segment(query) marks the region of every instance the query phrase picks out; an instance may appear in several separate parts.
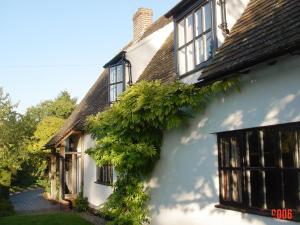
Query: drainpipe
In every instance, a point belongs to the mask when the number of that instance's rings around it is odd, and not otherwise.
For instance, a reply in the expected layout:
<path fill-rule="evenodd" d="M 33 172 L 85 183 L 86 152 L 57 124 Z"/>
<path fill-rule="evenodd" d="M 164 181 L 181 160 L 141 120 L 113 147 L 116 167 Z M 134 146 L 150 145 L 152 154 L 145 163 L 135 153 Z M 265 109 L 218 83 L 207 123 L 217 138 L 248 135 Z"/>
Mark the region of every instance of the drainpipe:
<path fill-rule="evenodd" d="M 219 26 L 220 29 L 222 30 L 223 34 L 228 35 L 229 33 L 229 31 L 227 23 L 226 8 L 226 0 L 220 0 L 218 1 L 218 5 L 220 5 L 221 9 L 221 19 L 222 23 Z"/>
<path fill-rule="evenodd" d="M 128 69 L 128 74 L 129 72 L 128 77 L 129 75 L 128 79 L 129 79 L 127 84 L 130 86 L 133 84 L 132 77 L 132 66 L 129 60 L 127 59 L 126 58 L 126 52 L 123 56 L 123 59 L 122 59 L 125 63 L 125 67 L 129 68 Z"/>

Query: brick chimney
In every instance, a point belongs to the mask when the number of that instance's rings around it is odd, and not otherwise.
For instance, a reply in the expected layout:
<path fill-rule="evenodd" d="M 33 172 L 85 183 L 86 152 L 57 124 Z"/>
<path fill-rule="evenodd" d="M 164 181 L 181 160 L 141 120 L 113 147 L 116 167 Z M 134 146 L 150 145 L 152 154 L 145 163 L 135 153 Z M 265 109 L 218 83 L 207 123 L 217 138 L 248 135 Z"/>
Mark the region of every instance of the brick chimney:
<path fill-rule="evenodd" d="M 133 41 L 135 41 L 142 37 L 142 36 L 146 30 L 153 22 L 153 13 L 152 9 L 146 8 L 139 8 L 133 17 L 133 28 L 134 34 Z"/>

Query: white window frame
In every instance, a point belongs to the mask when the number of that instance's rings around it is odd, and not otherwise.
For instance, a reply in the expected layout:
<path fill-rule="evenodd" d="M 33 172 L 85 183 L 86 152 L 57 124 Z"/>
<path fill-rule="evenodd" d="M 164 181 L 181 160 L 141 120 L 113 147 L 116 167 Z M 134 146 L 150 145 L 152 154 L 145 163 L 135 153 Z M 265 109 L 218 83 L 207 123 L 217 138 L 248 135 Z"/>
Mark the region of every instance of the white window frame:
<path fill-rule="evenodd" d="M 184 76 L 189 74 L 206 66 L 212 57 L 216 46 L 215 35 L 214 2 L 213 0 L 209 0 L 201 3 L 186 13 L 175 19 L 175 41 L 177 72 L 178 76 Z M 201 30 L 199 33 L 197 32 L 196 21 L 197 16 L 196 16 L 198 12 L 201 12 Z M 187 40 L 188 32 L 188 18 L 192 18 L 192 32 L 189 40 Z M 210 10 L 208 15 L 210 16 L 210 27 L 206 29 L 206 21 L 208 21 L 206 17 L 206 7 L 209 7 Z M 188 51 L 192 51 L 190 59 L 188 54 L 187 54 Z M 183 29 L 184 30 L 180 29 L 180 24 L 184 24 Z M 207 40 L 209 40 L 210 45 L 209 49 L 208 47 Z M 203 55 L 202 59 L 200 59 L 200 55 Z M 182 36 L 181 32 L 185 33 Z M 182 43 L 182 38 L 184 39 Z M 181 52 L 183 54 L 180 56 Z"/>
<path fill-rule="evenodd" d="M 119 64 L 117 64 L 109 67 L 109 103 L 111 104 L 117 100 L 118 96 L 124 92 L 125 90 L 125 67 L 123 63 Z M 120 77 L 119 78 L 119 74 L 120 70 L 122 73 Z M 115 74 L 112 74 L 113 71 L 115 71 Z M 120 68 L 119 72 L 118 69 L 118 68 Z M 114 92 L 113 90 L 114 88 Z"/>

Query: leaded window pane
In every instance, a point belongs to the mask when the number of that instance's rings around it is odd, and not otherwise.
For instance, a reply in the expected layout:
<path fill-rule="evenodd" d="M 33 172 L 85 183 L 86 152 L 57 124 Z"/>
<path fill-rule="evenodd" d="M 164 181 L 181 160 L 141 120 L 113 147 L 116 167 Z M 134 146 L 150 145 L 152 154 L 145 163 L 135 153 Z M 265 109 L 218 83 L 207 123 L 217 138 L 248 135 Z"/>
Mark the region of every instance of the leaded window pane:
<path fill-rule="evenodd" d="M 233 167 L 240 167 L 240 152 L 239 145 L 238 141 L 236 137 L 232 137 L 231 140 L 231 160 L 230 160 L 232 168 Z"/>
<path fill-rule="evenodd" d="M 282 130 L 284 131 L 280 132 L 281 138 L 281 147 L 282 161 L 283 167 L 296 167 L 297 148 L 296 131 L 294 130 L 288 131 L 290 130 Z"/>
<path fill-rule="evenodd" d="M 186 61 L 185 57 L 186 52 L 185 50 L 187 49 L 183 48 L 182 49 L 178 51 L 178 56 L 179 66 L 178 70 L 179 68 L 179 74 L 183 74 L 186 73 Z"/>
<path fill-rule="evenodd" d="M 116 85 L 111 85 L 110 88 L 110 102 L 114 102 L 116 99 Z"/>
<path fill-rule="evenodd" d="M 242 201 L 242 185 L 241 172 L 239 171 L 232 171 L 231 174 L 231 186 L 232 184 L 231 193 L 232 199 L 234 202 L 241 203 Z"/>
<path fill-rule="evenodd" d="M 222 188 L 221 193 L 222 199 L 225 201 L 231 201 L 231 196 L 230 192 L 231 194 L 230 188 L 231 190 L 230 183 L 230 177 L 228 171 L 226 171 L 222 170 L 221 173 L 221 184 Z"/>
<path fill-rule="evenodd" d="M 123 91 L 123 83 L 119 83 L 118 85 L 117 83 L 117 88 L 116 97 L 118 97 Z"/>
<path fill-rule="evenodd" d="M 190 42 L 193 38 L 193 14 L 189 15 L 186 19 L 186 43 Z"/>
<path fill-rule="evenodd" d="M 111 68 L 110 69 L 110 83 L 115 83 L 116 81 L 116 69 L 117 68 L 113 67 Z"/>
<path fill-rule="evenodd" d="M 197 39 L 195 43 L 196 57 L 196 63 L 197 65 L 205 61 L 205 54 L 204 49 L 203 38 L 201 37 Z"/>
<path fill-rule="evenodd" d="M 262 165 L 261 162 L 261 156 L 260 141 L 259 132 L 255 131 L 250 131 L 246 133 L 247 141 L 247 154 L 248 156 L 247 165 L 253 167 L 257 167 Z"/>
<path fill-rule="evenodd" d="M 264 162 L 266 167 L 278 167 L 279 165 L 278 155 L 279 151 L 279 134 L 278 130 L 272 129 L 268 129 L 263 132 L 263 144 L 264 158 Z"/>
<path fill-rule="evenodd" d="M 119 65 L 118 67 L 117 65 L 117 82 L 122 82 L 123 80 L 123 65 Z"/>
<path fill-rule="evenodd" d="M 299 194 L 300 193 L 299 190 L 300 185 L 299 184 L 300 173 L 296 171 L 287 171 L 283 173 L 284 180 L 283 178 L 284 186 L 284 192 L 285 208 L 296 209 L 300 209 Z"/>
<path fill-rule="evenodd" d="M 249 171 L 250 176 L 249 179 L 250 184 L 249 189 L 249 194 L 250 206 L 256 208 L 263 208 L 264 206 L 264 191 L 263 176 L 263 172 L 259 171 Z"/>
<path fill-rule="evenodd" d="M 282 180 L 281 173 L 277 172 L 279 171 L 270 170 L 265 172 L 265 178 L 266 194 L 267 208 L 270 209 L 278 209 L 283 207 L 282 202 L 283 198 L 282 193 Z"/>
<path fill-rule="evenodd" d="M 200 9 L 196 11 L 195 16 L 195 24 L 196 36 L 200 35 L 203 31 L 202 24 L 202 10 Z"/>
<path fill-rule="evenodd" d="M 229 167 L 230 159 L 230 143 L 229 139 L 223 138 L 222 137 L 220 141 L 221 147 L 221 165 L 224 167 Z"/>
<path fill-rule="evenodd" d="M 178 23 L 178 47 L 180 47 L 184 45 L 185 43 L 185 20 L 183 19 L 182 21 Z"/>
<path fill-rule="evenodd" d="M 211 3 L 207 3 L 203 8 L 203 18 L 205 22 L 204 23 L 204 29 L 202 30 L 206 31 L 210 29 L 211 29 L 212 25 L 212 16 L 211 7 Z"/>
<path fill-rule="evenodd" d="M 187 48 L 187 71 L 189 71 L 193 70 L 195 65 L 194 64 L 194 44 L 192 43 L 188 45 Z"/>
<path fill-rule="evenodd" d="M 204 35 L 204 48 L 206 49 L 205 56 L 205 61 L 209 59 L 212 55 L 212 32 L 210 32 Z"/>

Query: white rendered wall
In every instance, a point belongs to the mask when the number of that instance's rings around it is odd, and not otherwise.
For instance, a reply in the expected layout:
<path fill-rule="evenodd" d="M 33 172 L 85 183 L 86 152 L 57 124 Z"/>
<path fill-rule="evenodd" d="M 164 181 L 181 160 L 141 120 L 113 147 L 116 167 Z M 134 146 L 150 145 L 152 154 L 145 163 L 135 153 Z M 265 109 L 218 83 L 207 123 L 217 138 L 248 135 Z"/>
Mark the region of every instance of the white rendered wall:
<path fill-rule="evenodd" d="M 137 81 L 139 77 L 148 65 L 153 57 L 161 47 L 169 36 L 173 30 L 173 23 L 169 23 L 169 24 L 160 29 L 142 40 L 141 41 L 136 43 L 132 46 L 127 49 L 126 50 L 126 58 L 131 62 L 132 66 L 132 72 L 133 84 Z"/>
<path fill-rule="evenodd" d="M 300 56 L 281 59 L 276 65 L 270 66 L 265 65 L 257 66 L 255 70 L 241 80 L 241 92 L 229 94 L 225 98 L 221 97 L 212 102 L 203 115 L 196 115 L 187 125 L 166 133 L 164 137 L 164 141 L 161 154 L 161 158 L 156 167 L 150 182 L 151 192 L 152 225 L 214 225 L 218 224 L 227 225 L 263 225 L 286 224 L 296 225 L 297 223 L 278 220 L 266 217 L 215 208 L 218 203 L 218 184 L 217 143 L 216 136 L 211 133 L 222 131 L 299 121 L 300 121 Z"/>
<path fill-rule="evenodd" d="M 112 193 L 112 189 L 111 187 L 95 183 L 96 181 L 96 164 L 94 160 L 88 155 L 84 153 L 84 196 L 87 197 L 89 202 L 92 207 L 96 207 L 104 203 L 107 199 Z M 91 137 L 90 135 L 84 135 L 84 151 L 94 146 L 95 142 Z"/>

